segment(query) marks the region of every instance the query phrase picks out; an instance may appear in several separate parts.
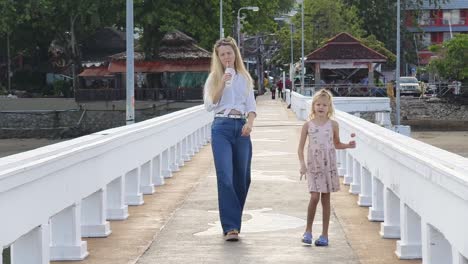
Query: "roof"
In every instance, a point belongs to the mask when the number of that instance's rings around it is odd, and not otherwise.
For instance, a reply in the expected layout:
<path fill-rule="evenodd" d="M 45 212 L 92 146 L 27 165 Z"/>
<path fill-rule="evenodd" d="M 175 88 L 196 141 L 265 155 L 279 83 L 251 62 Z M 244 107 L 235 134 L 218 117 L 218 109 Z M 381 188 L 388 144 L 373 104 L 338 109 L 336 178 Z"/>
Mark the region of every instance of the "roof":
<path fill-rule="evenodd" d="M 438 5 L 431 4 L 430 5 L 429 0 L 424 0 L 423 4 L 420 8 L 424 10 L 443 9 L 468 9 L 468 1 L 466 0 L 451 0 L 446 2 L 448 3 L 442 3 Z M 414 10 L 419 8 L 415 5 L 417 4 L 409 4 L 409 6 L 405 9 L 410 10 Z"/>
<path fill-rule="evenodd" d="M 122 52 L 126 50 L 126 37 L 125 32 L 123 32 L 111 27 L 105 27 L 99 29 L 92 35 L 84 41 L 83 48 L 83 61 L 105 61 L 108 56 L 117 53 Z"/>
<path fill-rule="evenodd" d="M 81 77 L 113 77 L 115 76 L 114 73 L 109 72 L 108 67 L 106 66 L 100 66 L 102 67 L 88 68 L 84 69 L 79 75 Z"/>
<path fill-rule="evenodd" d="M 343 32 L 328 40 L 326 44 L 322 47 L 314 51 L 306 56 L 306 61 L 311 62 L 338 61 L 349 61 L 372 62 L 385 62 L 387 59 L 387 57 L 368 47 L 363 44 L 357 39 L 345 32 Z"/>
<path fill-rule="evenodd" d="M 159 59 L 174 60 L 187 60 L 210 59 L 211 57 L 211 53 L 197 45 L 195 40 L 187 35 L 177 30 L 175 30 L 170 32 L 166 33 L 162 40 L 159 48 L 158 57 Z"/>
<path fill-rule="evenodd" d="M 112 60 L 126 60 L 126 50 L 125 52 L 121 52 L 116 54 L 114 54 L 108 57 Z M 144 53 L 140 52 L 138 52 L 134 51 L 134 60 L 136 61 L 140 61 L 145 59 L 145 57 Z"/>
<path fill-rule="evenodd" d="M 209 58 L 204 60 L 189 60 L 167 61 L 136 61 L 134 65 L 134 71 L 137 72 L 155 73 L 168 72 L 209 72 L 210 66 L 210 62 Z M 125 61 L 112 61 L 109 66 L 109 71 L 112 73 L 122 73 L 126 72 L 126 65 Z"/>

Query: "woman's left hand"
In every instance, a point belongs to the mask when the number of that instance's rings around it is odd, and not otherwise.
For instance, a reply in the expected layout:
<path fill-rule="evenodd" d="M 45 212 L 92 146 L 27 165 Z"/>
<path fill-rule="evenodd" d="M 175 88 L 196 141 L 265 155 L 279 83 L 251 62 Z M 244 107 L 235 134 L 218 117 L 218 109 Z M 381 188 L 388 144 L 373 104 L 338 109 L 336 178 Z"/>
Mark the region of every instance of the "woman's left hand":
<path fill-rule="evenodd" d="M 243 127 L 242 128 L 242 132 L 241 136 L 245 136 L 245 137 L 249 136 L 252 130 L 252 126 L 249 123 L 245 123 Z"/>

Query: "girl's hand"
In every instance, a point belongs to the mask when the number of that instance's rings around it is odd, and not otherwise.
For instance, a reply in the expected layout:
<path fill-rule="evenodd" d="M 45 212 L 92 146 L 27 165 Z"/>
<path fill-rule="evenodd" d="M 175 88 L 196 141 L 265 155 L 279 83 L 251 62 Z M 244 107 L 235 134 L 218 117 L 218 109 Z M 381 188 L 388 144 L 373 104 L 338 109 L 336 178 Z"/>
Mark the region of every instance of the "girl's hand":
<path fill-rule="evenodd" d="M 353 140 L 351 140 L 348 144 L 348 148 L 355 148 L 356 146 L 356 142 Z M 357 135 L 355 133 L 351 133 L 351 138 L 353 138 Z"/>
<path fill-rule="evenodd" d="M 248 123 L 245 123 L 243 127 L 242 126 L 242 131 L 241 136 L 242 136 L 246 137 L 249 136 L 252 130 L 252 126 Z"/>
<path fill-rule="evenodd" d="M 300 171 L 300 179 L 301 181 L 303 176 L 304 178 L 305 180 L 307 176 L 306 177 L 307 168 L 304 163 L 303 165 L 302 163 Z"/>

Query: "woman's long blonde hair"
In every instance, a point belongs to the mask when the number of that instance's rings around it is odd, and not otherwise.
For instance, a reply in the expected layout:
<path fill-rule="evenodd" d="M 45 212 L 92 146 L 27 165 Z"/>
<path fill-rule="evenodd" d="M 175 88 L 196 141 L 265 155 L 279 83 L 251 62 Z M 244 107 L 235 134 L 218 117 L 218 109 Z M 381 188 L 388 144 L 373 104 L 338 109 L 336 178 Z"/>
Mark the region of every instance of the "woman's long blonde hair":
<path fill-rule="evenodd" d="M 328 118 L 333 119 L 335 114 L 335 111 L 333 103 L 333 96 L 330 91 L 329 91 L 326 89 L 321 89 L 315 93 L 312 100 L 311 113 L 309 116 L 309 120 L 314 119 L 315 117 L 315 113 L 314 106 L 318 99 L 323 98 L 324 98 L 328 99 L 329 103 L 329 106 L 327 116 Z"/>
<path fill-rule="evenodd" d="M 242 74 L 247 81 L 248 85 L 246 89 L 247 94 L 254 87 L 253 80 L 244 65 L 242 57 L 240 52 L 234 39 L 230 37 L 220 39 L 216 42 L 213 48 L 210 73 L 206 82 L 204 90 L 205 98 L 212 100 L 214 96 L 222 86 L 222 78 L 224 74 L 224 67 L 221 62 L 218 55 L 218 48 L 221 46 L 230 46 L 234 51 L 235 55 L 235 59 L 234 68 L 237 74 Z"/>

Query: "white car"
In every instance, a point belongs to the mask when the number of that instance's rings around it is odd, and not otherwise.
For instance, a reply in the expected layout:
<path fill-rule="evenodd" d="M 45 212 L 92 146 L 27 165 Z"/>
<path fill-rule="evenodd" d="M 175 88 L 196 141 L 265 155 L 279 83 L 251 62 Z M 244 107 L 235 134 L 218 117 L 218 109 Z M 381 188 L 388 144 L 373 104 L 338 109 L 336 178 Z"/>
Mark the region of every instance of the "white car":
<path fill-rule="evenodd" d="M 400 95 L 415 95 L 419 96 L 421 92 L 420 90 L 419 83 L 419 82 L 416 77 L 400 77 Z"/>

